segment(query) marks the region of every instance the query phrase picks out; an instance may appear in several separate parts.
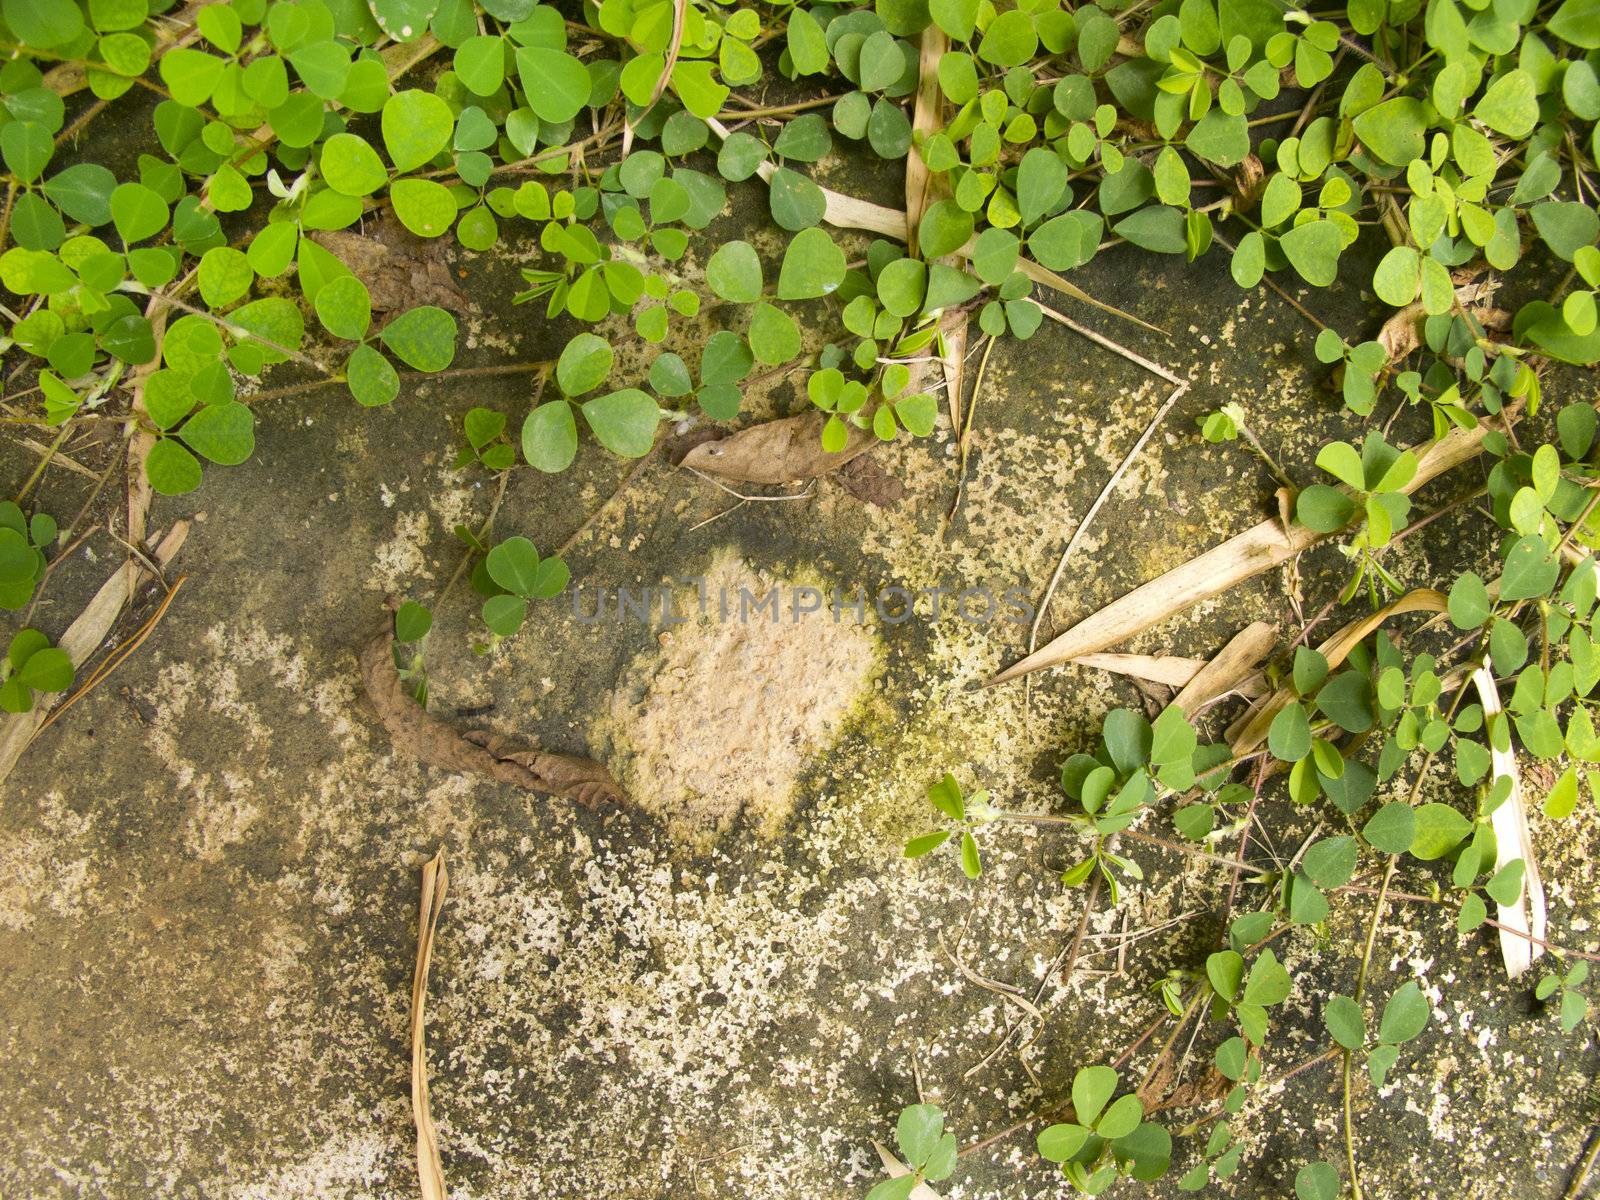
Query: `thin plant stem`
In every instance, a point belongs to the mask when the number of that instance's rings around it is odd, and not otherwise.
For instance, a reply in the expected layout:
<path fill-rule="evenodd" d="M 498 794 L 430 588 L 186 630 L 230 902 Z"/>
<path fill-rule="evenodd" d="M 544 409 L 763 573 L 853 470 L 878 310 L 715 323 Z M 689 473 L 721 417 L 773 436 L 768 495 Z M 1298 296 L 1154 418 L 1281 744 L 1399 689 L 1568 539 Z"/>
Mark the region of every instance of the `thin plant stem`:
<path fill-rule="evenodd" d="M 1600 1151 L 1600 1134 L 1591 1133 L 1587 1150 L 1575 1168 L 1569 1187 L 1563 1194 L 1563 1200 L 1577 1200 L 1582 1195 L 1586 1181 Z"/>
<path fill-rule="evenodd" d="M 146 640 L 163 617 L 188 577 L 180 575 L 167 590 L 159 606 L 127 642 L 109 655 L 76 692 L 50 713 L 41 723 L 33 736 L 37 737 L 76 703 L 100 684 Z"/>
<path fill-rule="evenodd" d="M 962 429 L 952 431 L 957 438 L 959 453 L 957 487 L 954 499 L 946 520 L 952 522 L 963 500 L 967 472 L 971 430 L 976 413 L 977 404 L 986 375 L 990 357 L 997 339 L 991 335 L 980 361 L 966 410 L 965 420 Z"/>
<path fill-rule="evenodd" d="M 1351 1200 L 1363 1200 L 1354 1140 L 1354 1126 L 1352 1114 L 1352 1083 L 1354 1052 L 1346 1048 L 1343 1052 L 1342 1076 L 1344 1137 L 1348 1169 Z M 1398 859 L 1391 855 L 1388 860 L 1368 927 L 1363 954 L 1359 964 L 1353 999 L 1359 1005 L 1363 997 L 1378 930 L 1387 900 L 1389 887 L 1396 869 Z"/>

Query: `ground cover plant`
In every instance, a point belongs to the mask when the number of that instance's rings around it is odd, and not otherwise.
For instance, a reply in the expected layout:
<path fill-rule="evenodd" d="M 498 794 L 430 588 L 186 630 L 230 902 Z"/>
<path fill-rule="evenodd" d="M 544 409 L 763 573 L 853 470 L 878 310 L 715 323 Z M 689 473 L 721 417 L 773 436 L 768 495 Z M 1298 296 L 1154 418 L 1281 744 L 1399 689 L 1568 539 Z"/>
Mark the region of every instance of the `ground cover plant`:
<path fill-rule="evenodd" d="M 1135 1081 L 1127 1063 L 1088 1063 L 1029 1131 L 1069 1186 L 1090 1195 L 1166 1177 L 1196 1192 L 1235 1174 L 1244 1152 L 1228 1125 L 1256 1088 L 1323 1064 L 1342 1072 L 1344 1159 L 1301 1163 L 1293 1187 L 1302 1200 L 1363 1195 L 1350 1098 L 1361 1071 L 1379 1086 L 1428 1021 L 1430 1003 L 1415 981 L 1376 974 L 1377 933 L 1390 903 L 1450 905 L 1463 935 L 1488 930 L 1566 1030 L 1587 1020 L 1587 955 L 1549 942 L 1529 823 L 1572 821 L 1599 801 L 1595 559 L 1600 451 L 1594 406 L 1545 394 L 1548 381 L 1599 362 L 1600 5 L 1591 0 L 1370 0 L 1314 11 L 1258 0 L 1078 4 L 927 0 L 741 6 L 699 0 L 553 5 L 526 0 L 245 0 L 184 6 L 139 0 L 3 0 L 0 79 L 7 428 L 48 440 L 0 510 L 0 605 L 18 616 L 0 672 L 0 707 L 36 720 L 85 663 L 30 623 L 84 516 L 57 524 L 39 490 L 46 463 L 86 429 L 113 435 L 128 497 L 123 536 L 142 556 L 150 504 L 251 467 L 257 403 L 313 390 L 368 408 L 398 403 L 418 380 L 456 378 L 460 327 L 446 288 L 387 287 L 369 229 L 389 220 L 419 244 L 522 254 L 523 302 L 565 339 L 552 359 L 496 366 L 530 381 L 523 412 L 469 411 L 456 467 L 494 480 L 565 473 L 583 454 L 647 459 L 675 426 L 728 430 L 724 477 L 758 483 L 820 476 L 883 443 L 949 429 L 964 454 L 989 352 L 1078 304 L 1113 329 L 1122 319 L 1070 279 L 1112 243 L 1188 259 L 1224 254 L 1240 288 L 1367 288 L 1390 313 L 1376 328 L 1308 332 L 1348 415 L 1348 436 L 1320 448 L 1317 479 L 1292 479 L 1271 459 L 1239 405 L 1219 407 L 1197 432 L 1220 455 L 1240 441 L 1282 482 L 1267 558 L 1209 559 L 1203 584 L 1174 588 L 1168 612 L 1327 540 L 1349 560 L 1340 602 L 1362 614 L 1314 640 L 1330 607 L 1258 673 L 1254 704 L 1228 726 L 1205 693 L 1181 694 L 1158 714 L 1114 710 L 1095 745 L 1063 747 L 1058 810 L 1009 812 L 1001 795 L 963 791 L 964 763 L 929 788 L 935 825 L 905 847 L 981 877 L 985 842 L 1016 820 L 1058 826 L 1076 849 L 1061 885 L 1083 891 L 1083 921 L 1143 882 L 1119 842 L 1147 838 L 1205 860 L 1227 879 L 1223 940 L 1204 960 L 1174 965 L 1160 992 L 1159 1054 Z M 461 529 L 461 578 L 480 595 L 478 649 L 516 635 L 571 579 L 562 551 L 494 526 Z M 1318 934 L 1335 904 L 1370 907 L 1353 990 L 1314 997 L 1328 1041 L 1310 1060 L 1272 1060 L 1273 1013 L 1297 988 L 1273 944 Z M 1481 505 L 1497 546 L 1480 568 L 1442 579 L 1403 578 L 1391 549 L 1442 512 L 1413 513 L 1416 488 L 1476 456 L 1486 479 L 1447 506 Z M 959 1171 L 962 1156 L 936 1105 L 904 1111 L 874 1200 L 917 1195 Z M 1158 1121 L 1173 1047 L 1201 1037 L 1221 1086 L 1213 1107 Z M 1251 849 L 1252 819 L 1261 804 L 1313 805 L 1332 829 L 1280 864 Z M 822 186 L 817 166 L 844 147 L 905 176 L 905 204 L 888 208 Z M 1113 604 L 1090 635 L 1070 630 L 1003 674 L 1004 680 L 1080 656 L 1160 619 Z M 739 187 L 763 194 L 779 249 L 699 239 Z M 413 599 L 395 613 L 394 660 L 411 695 L 426 703 L 430 609 Z M 791 372 L 812 409 L 759 424 L 740 411 L 752 381 Z M 147 134 L 117 171 L 77 151 L 94 124 L 117 119 Z M 692 361 L 659 345 L 715 304 L 717 326 Z M 1396 873 L 1428 871 L 1427 894 L 1399 894 Z M 1523 783 L 1527 763 L 1550 764 L 1548 786 Z"/>

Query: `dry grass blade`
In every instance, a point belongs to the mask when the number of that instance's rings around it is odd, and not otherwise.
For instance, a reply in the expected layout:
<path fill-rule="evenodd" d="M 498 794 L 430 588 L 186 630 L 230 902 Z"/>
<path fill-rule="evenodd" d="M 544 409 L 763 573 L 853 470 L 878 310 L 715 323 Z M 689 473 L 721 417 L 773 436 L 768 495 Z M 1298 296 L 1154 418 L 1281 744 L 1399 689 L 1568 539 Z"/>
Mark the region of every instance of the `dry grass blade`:
<path fill-rule="evenodd" d="M 1084 534 L 1133 461 L 1142 450 L 1178 399 L 1188 391 L 1188 383 L 1179 381 L 1147 426 L 1139 438 L 1120 462 L 1071 536 L 1059 560 L 1030 628 L 1029 649 L 1031 657 L 1037 642 L 1038 632 L 1051 604 L 1068 560 Z M 994 682 L 1000 682 L 1002 677 L 997 677 Z"/>
<path fill-rule="evenodd" d="M 1048 307 L 1041 304 L 1040 308 L 1046 316 L 1103 347 L 1121 356 L 1172 384 L 1176 385 L 1184 382 L 1180 377 L 1149 359 Z"/>
<path fill-rule="evenodd" d="M 1447 610 L 1447 598 L 1435 589 L 1415 589 L 1376 611 L 1351 622 L 1317 647 L 1331 670 L 1336 669 L 1359 643 L 1391 617 L 1418 612 L 1440 613 Z M 1266 737 L 1272 721 L 1294 696 L 1289 688 L 1281 688 L 1264 703 L 1228 731 L 1235 754 L 1246 754 L 1255 749 Z"/>
<path fill-rule="evenodd" d="M 50 462 L 88 478 L 98 480 L 101 473 L 89 469 L 69 456 L 52 447 L 27 437 L 19 437 L 15 441 L 25 449 L 45 457 Z"/>
<path fill-rule="evenodd" d="M 1162 329 L 1132 314 L 1098 300 L 1069 282 L 1059 274 L 1040 265 L 1029 258 L 1023 257 L 1018 260 L 1017 268 L 1031 279 L 1065 295 L 1083 302 L 1106 313 L 1117 316 L 1163 336 L 1170 336 Z M 1151 368 L 1173 382 L 1177 382 L 1176 378 L 1167 375 L 1158 368 Z M 968 248 L 964 247 L 962 253 L 968 253 Z"/>
<path fill-rule="evenodd" d="M 1044 1013 L 1019 989 L 1014 986 L 984 977 L 968 965 L 946 944 L 942 931 L 939 935 L 939 944 L 942 951 L 964 978 L 978 987 L 1001 997 L 1015 1004 L 1030 1016 L 1042 1023 L 1046 1020 Z"/>
<path fill-rule="evenodd" d="M 1524 877 L 1514 904 L 1498 904 L 1499 942 L 1508 977 L 1517 978 L 1544 954 L 1546 935 L 1546 899 L 1537 866 L 1520 777 L 1508 729 L 1505 749 L 1496 747 L 1491 737 L 1490 744 L 1493 777 L 1510 779 L 1510 794 L 1490 816 L 1496 840 L 1496 872 L 1520 857 L 1524 864 Z M 1486 723 L 1503 712 L 1492 670 L 1480 666 L 1471 677 L 1483 706 Z"/>
<path fill-rule="evenodd" d="M 978 404 L 990 357 L 997 340 L 995 336 L 989 335 L 974 380 L 972 393 L 967 403 L 964 417 L 958 430 L 953 427 L 959 451 L 957 490 L 946 519 L 952 521 L 963 500 L 972 432 Z"/>
<path fill-rule="evenodd" d="M 913 133 L 928 137 L 945 125 L 949 109 L 937 77 L 938 63 L 949 48 L 949 37 L 936 25 L 930 25 L 920 37 L 919 83 L 913 112 Z M 969 316 L 965 309 L 948 310 L 940 321 L 940 354 L 951 419 L 952 437 L 961 435 L 961 391 Z M 918 256 L 917 230 L 929 205 L 950 193 L 946 175 L 929 172 L 920 152 L 913 150 L 906 157 L 905 187 L 909 253 Z M 923 387 L 920 369 L 914 368 L 914 388 Z M 939 261 L 952 262 L 956 256 L 948 255 Z"/>
<path fill-rule="evenodd" d="M 128 386 L 132 394 L 128 452 L 124 465 L 126 484 L 126 540 L 139 544 L 145 540 L 149 507 L 153 499 L 153 491 L 145 471 L 145 462 L 157 439 L 151 428 L 144 400 L 144 388 L 161 360 L 160 353 L 169 311 L 158 292 L 147 303 L 145 315 L 150 324 L 157 353 L 151 362 L 136 367 Z M 184 280 L 185 285 L 198 277 L 196 269 Z"/>
<path fill-rule="evenodd" d="M 1258 664 L 1270 654 L 1276 643 L 1278 631 L 1276 626 L 1264 621 L 1256 621 L 1234 636 L 1217 655 L 1203 665 L 1184 686 L 1172 702 L 1188 715 L 1192 715 L 1220 696 L 1235 690 L 1247 695 L 1259 695 L 1264 683 L 1246 680 Z"/>
<path fill-rule="evenodd" d="M 414 974 L 411 1009 L 411 1089 L 412 1109 L 417 1135 L 418 1172 L 423 1200 L 446 1200 L 447 1192 L 434 1124 L 431 1116 L 426 1061 L 426 996 L 435 930 L 448 887 L 448 876 L 442 847 L 424 866 L 422 876 L 417 952 Z"/>
<path fill-rule="evenodd" d="M 688 0 L 673 0 L 673 19 L 669 45 L 665 56 L 663 68 L 652 90 L 650 102 L 643 106 L 646 110 L 652 107 L 663 95 L 671 77 L 672 71 L 678 59 L 684 32 Z"/>
<path fill-rule="evenodd" d="M 104 641 L 130 597 L 151 575 L 139 562 L 130 560 L 117 568 L 59 639 L 58 646 L 67 652 L 75 667 L 81 667 Z M 0 727 L 0 782 L 4 782 L 54 706 L 54 696 L 41 694 L 31 712 L 11 715 Z M 164 568 L 181 549 L 189 529 L 188 521 L 180 521 L 166 534 L 154 552 L 155 563 Z"/>
<path fill-rule="evenodd" d="M 684 32 L 688 0 L 673 0 L 672 24 L 669 44 L 665 55 L 662 69 L 654 85 L 648 102 L 641 111 L 648 111 L 662 97 L 671 79 L 672 72 L 678 60 Z M 629 119 L 624 122 L 621 150 L 622 157 L 626 158 L 631 149 L 634 135 L 633 121 Z"/>
<path fill-rule="evenodd" d="M 1279 566 L 1326 537 L 1299 525 L 1285 530 L 1277 519 L 1269 519 L 1128 593 L 1067 630 L 1047 644 L 989 680 L 991 686 L 1110 647 L 1256 575 Z M 1484 437 L 1495 427 L 1485 422 L 1471 430 L 1454 430 L 1439 442 L 1415 447 L 1419 462 L 1418 471 L 1404 491 L 1412 491 L 1481 452 Z"/>
<path fill-rule="evenodd" d="M 180 576 L 173 583 L 157 608 L 128 641 L 113 651 L 79 687 L 41 722 L 35 736 L 59 718 L 75 704 L 98 686 L 149 637 L 164 616 L 188 576 Z"/>
<path fill-rule="evenodd" d="M 872 1144 L 879 1155 L 885 1169 L 891 1177 L 900 1178 L 914 1173 L 882 1144 L 874 1140 Z M 941 1200 L 938 1194 L 925 1183 L 918 1183 L 909 1194 L 910 1200 Z"/>
<path fill-rule="evenodd" d="M 958 433 L 961 423 L 961 399 L 969 334 L 968 321 L 964 313 L 961 319 L 944 333 L 943 371 L 950 415 L 953 436 Z"/>

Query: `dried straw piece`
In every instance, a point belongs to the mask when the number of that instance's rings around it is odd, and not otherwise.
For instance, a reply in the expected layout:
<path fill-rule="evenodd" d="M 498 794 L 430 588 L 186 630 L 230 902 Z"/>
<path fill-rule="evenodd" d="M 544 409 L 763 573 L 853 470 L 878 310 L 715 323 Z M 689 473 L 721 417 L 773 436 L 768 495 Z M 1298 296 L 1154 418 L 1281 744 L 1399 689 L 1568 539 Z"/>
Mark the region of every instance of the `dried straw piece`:
<path fill-rule="evenodd" d="M 1283 564 L 1326 537 L 1303 526 L 1293 526 L 1286 531 L 1277 518 L 1267 520 L 1137 588 L 1088 617 L 987 682 L 992 685 L 1073 660 L 1114 645 L 1256 575 Z M 1419 459 L 1417 474 L 1403 490 L 1409 493 L 1481 452 L 1484 437 L 1497 426 L 1485 421 L 1472 430 L 1454 430 L 1439 442 L 1413 447 Z"/>
<path fill-rule="evenodd" d="M 426 998 L 433 943 L 439 913 L 447 892 L 448 875 L 442 845 L 434 857 L 424 865 L 422 876 L 417 952 L 413 984 L 411 1015 L 412 1108 L 417 1134 L 418 1173 L 423 1200 L 446 1200 L 447 1193 L 434 1123 L 431 1116 L 426 1061 Z"/>

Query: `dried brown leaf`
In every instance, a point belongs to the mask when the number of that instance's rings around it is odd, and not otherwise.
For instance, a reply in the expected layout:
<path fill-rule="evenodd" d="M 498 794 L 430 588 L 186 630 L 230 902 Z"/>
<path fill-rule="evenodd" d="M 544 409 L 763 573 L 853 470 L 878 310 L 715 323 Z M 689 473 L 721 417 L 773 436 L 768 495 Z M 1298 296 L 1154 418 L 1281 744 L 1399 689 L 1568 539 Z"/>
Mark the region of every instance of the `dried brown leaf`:
<path fill-rule="evenodd" d="M 398 753 L 419 763 L 449 771 L 483 775 L 524 790 L 563 796 L 591 807 L 605 801 L 621 802 L 626 796 L 605 767 L 589 759 L 546 752 L 514 745 L 496 735 L 478 731 L 461 732 L 427 711 L 413 700 L 394 663 L 392 623 L 386 616 L 383 629 L 360 652 L 360 669 L 367 694 Z"/>
<path fill-rule="evenodd" d="M 838 482 L 856 498 L 879 507 L 892 507 L 906 496 L 907 489 L 901 481 L 887 471 L 871 455 L 863 455 L 852 459 L 838 472 Z"/>
<path fill-rule="evenodd" d="M 828 416 L 818 410 L 751 426 L 716 441 L 696 445 L 683 457 L 682 466 L 719 477 L 755 483 L 774 484 L 813 479 L 841 468 L 852 459 L 873 448 L 877 441 L 871 433 L 851 427 L 846 449 L 834 454 L 823 450 L 819 439 Z"/>
<path fill-rule="evenodd" d="M 381 312 L 399 311 L 420 305 L 434 305 L 460 313 L 472 312 L 475 306 L 454 280 L 440 241 L 417 238 L 388 212 L 363 235 L 347 230 L 319 231 L 312 235 L 314 240 L 338 257 L 368 289 L 374 311 Z"/>
<path fill-rule="evenodd" d="M 1426 319 L 1426 311 L 1420 301 L 1395 311 L 1383 324 L 1376 339 L 1383 347 L 1390 363 L 1401 361 L 1422 345 L 1423 325 Z"/>
<path fill-rule="evenodd" d="M 1228 183 L 1236 199 L 1236 212 L 1247 212 L 1255 206 L 1265 188 L 1266 173 L 1259 157 L 1253 153 L 1248 155 L 1236 166 L 1228 177 Z"/>

